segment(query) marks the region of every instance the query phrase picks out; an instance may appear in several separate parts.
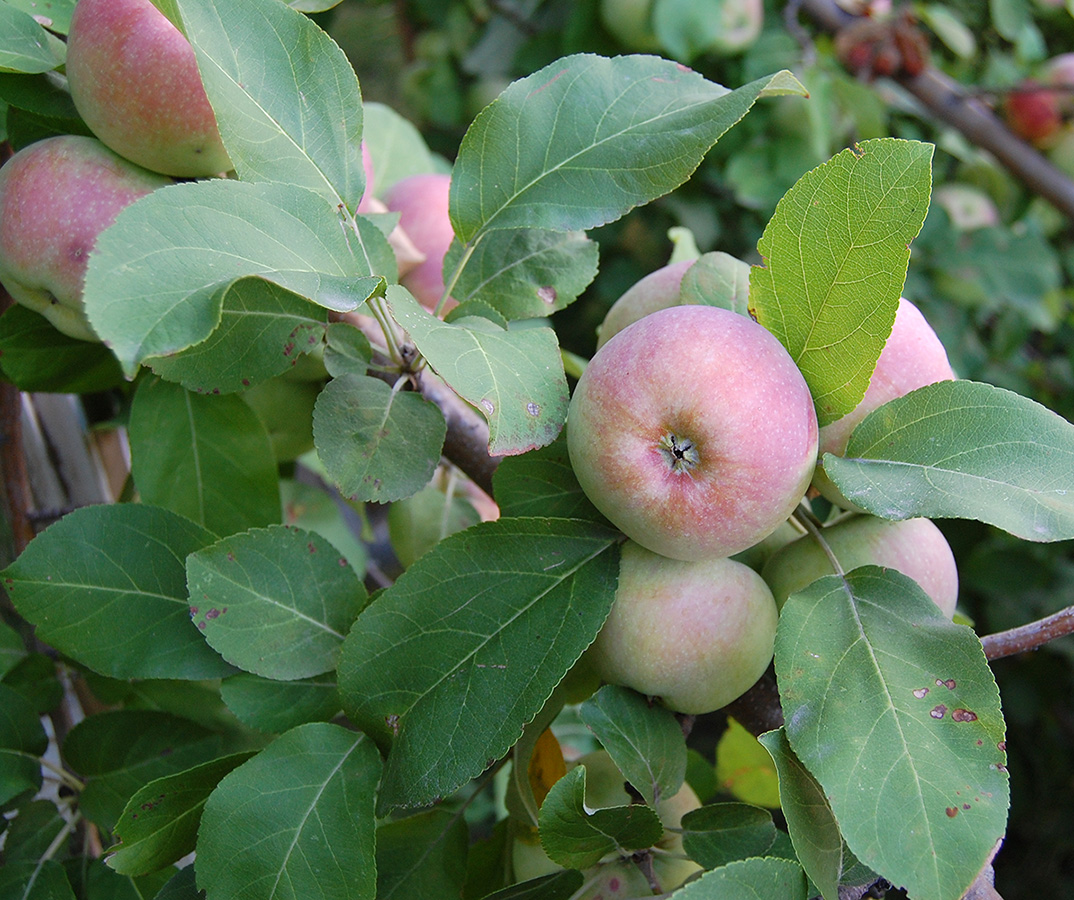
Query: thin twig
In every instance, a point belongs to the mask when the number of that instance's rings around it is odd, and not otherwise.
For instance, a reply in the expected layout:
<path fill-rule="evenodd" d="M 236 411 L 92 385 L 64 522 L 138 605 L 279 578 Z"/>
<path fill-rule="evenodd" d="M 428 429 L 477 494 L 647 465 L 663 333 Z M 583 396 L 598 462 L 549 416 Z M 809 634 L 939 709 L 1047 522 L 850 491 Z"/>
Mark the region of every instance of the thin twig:
<path fill-rule="evenodd" d="M 1037 649 L 1046 643 L 1074 633 L 1074 605 L 1041 619 L 1012 629 L 986 636 L 981 639 L 986 657 L 989 661 Z"/>

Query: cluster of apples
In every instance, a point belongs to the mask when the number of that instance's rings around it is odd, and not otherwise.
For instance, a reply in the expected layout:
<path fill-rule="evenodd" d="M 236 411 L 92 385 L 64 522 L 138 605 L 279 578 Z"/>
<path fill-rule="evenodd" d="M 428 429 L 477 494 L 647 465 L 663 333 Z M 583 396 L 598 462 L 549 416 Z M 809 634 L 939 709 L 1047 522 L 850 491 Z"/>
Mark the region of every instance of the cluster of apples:
<path fill-rule="evenodd" d="M 904 298 L 864 398 L 853 412 L 819 429 L 810 388 L 788 352 L 770 332 L 748 316 L 713 306 L 683 305 L 679 285 L 690 263 L 676 262 L 643 278 L 610 309 L 601 330 L 599 347 L 576 386 L 568 413 L 567 442 L 572 467 L 588 499 L 629 539 L 622 550 L 619 584 L 612 612 L 589 653 L 599 676 L 607 682 L 632 688 L 683 714 L 704 714 L 728 705 L 752 686 L 771 662 L 779 611 L 789 595 L 834 570 L 821 544 L 792 523 L 799 505 L 819 492 L 841 510 L 821 532 L 845 572 L 865 564 L 893 567 L 917 581 L 949 618 L 953 614 L 959 585 L 953 554 L 940 530 L 927 518 L 893 522 L 856 512 L 818 465 L 825 453 L 844 454 L 852 429 L 873 409 L 918 387 L 955 377 L 939 337 L 914 305 Z"/>
<path fill-rule="evenodd" d="M 81 340 L 99 340 L 83 312 L 82 293 L 87 261 L 99 234 L 132 202 L 176 180 L 226 176 L 233 168 L 199 75 L 194 50 L 183 34 L 148 0 L 79 0 L 72 15 L 67 42 L 66 71 L 71 100 L 93 136 L 67 134 L 44 138 L 22 148 L 0 168 L 0 281 L 17 302 L 43 315 L 62 333 Z M 390 186 L 383 205 L 371 196 L 372 169 L 368 152 L 363 153 L 368 183 L 359 212 L 398 211 L 402 222 L 392 237 L 404 283 L 427 308 L 435 306 L 444 287 L 440 272 L 444 255 L 453 236 L 448 213 L 448 174 L 414 174 Z"/>

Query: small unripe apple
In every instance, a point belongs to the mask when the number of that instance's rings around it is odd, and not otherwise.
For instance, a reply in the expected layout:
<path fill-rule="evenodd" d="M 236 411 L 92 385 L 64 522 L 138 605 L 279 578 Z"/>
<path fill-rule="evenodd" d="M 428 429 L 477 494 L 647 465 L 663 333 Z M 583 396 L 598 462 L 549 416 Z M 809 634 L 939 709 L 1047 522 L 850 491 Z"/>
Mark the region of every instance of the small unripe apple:
<path fill-rule="evenodd" d="M 599 11 L 602 24 L 626 49 L 635 52 L 652 52 L 660 49 L 660 43 L 655 33 L 652 21 L 653 0 L 601 0 Z"/>
<path fill-rule="evenodd" d="M 443 261 L 454 235 L 448 212 L 450 175 L 437 173 L 425 173 L 406 177 L 389 187 L 384 199 L 388 209 L 400 213 L 399 225 L 417 250 L 424 254 L 424 259 L 401 277 L 400 281 L 426 309 L 434 309 L 444 292 Z"/>
<path fill-rule="evenodd" d="M 72 337 L 94 342 L 98 339 L 86 319 L 82 306 L 82 292 L 88 257 L 100 232 L 109 226 L 124 207 L 172 180 L 129 163 L 92 137 L 67 135 L 47 138 L 24 147 L 0 168 L 0 280 L 17 302 L 45 316 L 58 330 Z"/>
<path fill-rule="evenodd" d="M 822 530 L 822 535 L 845 572 L 864 565 L 873 565 L 894 569 L 916 581 L 948 618 L 953 618 L 958 596 L 958 573 L 954 556 L 946 539 L 938 527 L 928 518 L 889 521 L 868 515 L 857 515 Z M 806 535 L 781 548 L 766 563 L 761 574 L 771 588 L 776 602 L 781 610 L 788 597 L 822 576 L 834 574 L 834 568 L 820 544 L 812 536 Z"/>
<path fill-rule="evenodd" d="M 842 457 L 854 428 L 871 412 L 885 403 L 926 385 L 955 378 L 942 342 L 917 307 L 907 299 L 901 298 L 891 333 L 878 359 L 863 399 L 850 413 L 820 428 L 817 471 L 812 485 L 830 501 L 847 509 L 850 505 L 823 471 L 823 455 L 828 452 Z"/>
<path fill-rule="evenodd" d="M 216 118 L 202 84 L 193 49 L 185 37 L 150 0 L 79 0 L 71 17 L 67 43 L 66 70 L 71 96 L 79 113 L 96 136 L 116 152 L 146 168 L 177 177 L 204 177 L 223 173 L 233 168 L 217 128 Z"/>
<path fill-rule="evenodd" d="M 624 292 L 610 308 L 598 330 L 597 349 L 601 347 L 616 334 L 632 323 L 658 310 L 678 305 L 682 280 L 687 270 L 694 264 L 695 260 L 682 260 L 661 267 L 646 275 Z"/>
<path fill-rule="evenodd" d="M 732 555 L 755 544 L 786 520 L 801 500 L 815 466 L 817 427 L 814 405 L 803 376 L 777 338 L 750 318 L 718 307 L 677 306 L 654 312 L 624 329 L 594 354 L 575 388 L 568 411 L 567 440 L 570 460 L 582 489 L 597 508 L 628 537 L 657 553 L 683 560 Z"/>
<path fill-rule="evenodd" d="M 778 613 L 771 591 L 760 575 L 744 564 L 725 557 L 692 562 L 674 560 L 655 554 L 630 541 L 622 547 L 619 581 L 611 613 L 591 648 L 593 664 L 604 680 L 658 698 L 676 713 L 703 714 L 723 707 L 745 693 L 764 672 L 772 658 Z"/>

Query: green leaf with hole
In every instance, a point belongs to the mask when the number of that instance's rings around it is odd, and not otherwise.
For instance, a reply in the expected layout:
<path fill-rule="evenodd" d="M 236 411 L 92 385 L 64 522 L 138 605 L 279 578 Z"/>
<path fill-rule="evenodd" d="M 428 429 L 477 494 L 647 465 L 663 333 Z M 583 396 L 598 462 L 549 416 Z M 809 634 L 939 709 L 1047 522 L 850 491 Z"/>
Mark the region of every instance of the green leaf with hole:
<path fill-rule="evenodd" d="M 192 620 L 211 646 L 229 662 L 247 672 L 282 681 L 313 677 L 334 670 L 345 634 L 365 601 L 366 591 L 352 567 L 324 537 L 292 526 L 279 525 L 232 535 L 187 557 L 187 572 Z"/>
<path fill-rule="evenodd" d="M 1074 425 L 1035 401 L 992 385 L 960 380 L 929 385 L 874 410 L 854 431 L 843 459 L 826 453 L 824 469 L 851 503 L 887 519 L 923 517 L 978 519 L 1030 541 L 1056 541 L 1074 538 Z"/>
<path fill-rule="evenodd" d="M 90 321 L 130 375 L 149 357 L 168 355 L 186 349 L 208 338 L 221 322 L 224 293 L 239 279 L 253 278 L 272 283 L 328 309 L 353 310 L 379 288 L 386 264 L 395 262 L 386 239 L 374 225 L 359 216 L 357 235 L 350 231 L 334 204 L 312 191 L 291 184 L 266 184 L 217 179 L 166 186 L 125 208 L 110 227 L 99 236 L 87 268 L 83 303 Z M 258 290 L 256 282 L 246 290 Z"/>
<path fill-rule="evenodd" d="M 911 896 L 958 899 L 964 893 L 1005 831 L 1009 793 L 1000 694 L 977 637 L 969 628 L 948 622 L 918 585 L 897 571 L 870 566 L 856 569 L 844 578 L 828 575 L 790 597 L 782 610 L 774 658 L 787 737 L 795 754 L 819 782 L 854 856 L 881 875 L 904 886 Z"/>
<path fill-rule="evenodd" d="M 345 54 L 315 22 L 284 4 L 243 0 L 173 0 L 179 14 L 178 22 L 194 48 L 205 89 L 216 115 L 221 135 L 240 179 L 303 186 L 355 212 L 366 181 L 361 159 L 362 107 L 359 83 Z"/>
<path fill-rule="evenodd" d="M 195 394 L 179 386 L 150 375 L 139 383 L 132 403 L 128 431 L 130 440 L 132 475 L 144 502 L 167 508 L 196 522 L 219 535 L 280 522 L 281 512 L 276 461 L 266 429 L 252 409 L 239 396 Z"/>
<path fill-rule="evenodd" d="M 439 462 L 446 431 L 446 423 L 439 409 L 416 392 L 399 390 L 372 376 L 345 374 L 330 381 L 318 395 L 314 410 L 314 439 L 318 454 L 329 479 L 336 484 L 343 495 L 353 500 L 384 502 L 411 496 L 429 482 Z"/>
<path fill-rule="evenodd" d="M 559 59 L 535 73 L 513 83 L 475 118 L 461 143 L 452 174 L 450 212 L 455 233 L 466 245 L 488 230 L 520 228 L 582 231 L 616 220 L 631 209 L 672 191 L 686 181 L 721 135 L 744 116 L 762 94 L 806 92 L 788 71 L 766 76 L 732 92 L 671 61 L 641 54 L 609 58 L 579 53 Z"/>
<path fill-rule="evenodd" d="M 493 455 L 513 455 L 551 443 L 559 433 L 565 420 L 569 397 L 557 336 L 549 326 L 505 330 L 487 319 L 471 316 L 449 323 L 430 315 L 402 286 L 388 286 L 387 297 L 394 319 L 407 331 L 432 368 L 458 394 L 481 412 L 490 425 L 489 453 Z"/>
<path fill-rule="evenodd" d="M 776 335 L 792 356 L 808 382 L 822 426 L 851 411 L 863 397 L 876 362 L 892 328 L 909 261 L 909 244 L 920 230 L 930 203 L 932 144 L 886 138 L 861 142 L 803 176 L 780 201 L 757 246 L 764 265 L 753 267 L 750 278 L 750 307 L 758 321 Z"/>
<path fill-rule="evenodd" d="M 19 614 L 34 625 L 39 639 L 94 671 L 120 679 L 145 678 L 206 679 L 220 677 L 233 671 L 190 625 L 185 566 L 187 555 L 212 543 L 217 537 L 197 523 L 161 508 L 137 504 L 110 504 L 85 507 L 67 514 L 32 541 L 16 561 L 3 572 L 4 585 Z"/>
<path fill-rule="evenodd" d="M 344 708 L 353 721 L 389 750 L 379 802 L 386 807 L 423 805 L 456 789 L 510 749 L 596 634 L 610 610 L 618 574 L 617 532 L 588 523 L 570 520 L 510 518 L 480 524 L 449 537 L 419 559 L 361 613 L 345 642 L 338 673 Z"/>
<path fill-rule="evenodd" d="M 658 704 L 650 704 L 646 698 L 632 690 L 607 684 L 582 704 L 579 711 L 583 723 L 593 732 L 623 775 L 651 806 L 675 795 L 682 786 L 685 776 L 687 760 L 685 738 L 680 724 L 671 711 Z"/>
<path fill-rule="evenodd" d="M 363 735 L 332 724 L 312 723 L 289 731 L 224 778 L 210 796 L 203 811 L 194 866 L 199 887 L 210 897 L 241 897 L 251 900 L 280 898 L 279 885 L 286 885 L 287 897 L 336 897 L 351 900 L 373 900 L 376 894 L 374 795 L 382 764 L 374 743 Z"/>

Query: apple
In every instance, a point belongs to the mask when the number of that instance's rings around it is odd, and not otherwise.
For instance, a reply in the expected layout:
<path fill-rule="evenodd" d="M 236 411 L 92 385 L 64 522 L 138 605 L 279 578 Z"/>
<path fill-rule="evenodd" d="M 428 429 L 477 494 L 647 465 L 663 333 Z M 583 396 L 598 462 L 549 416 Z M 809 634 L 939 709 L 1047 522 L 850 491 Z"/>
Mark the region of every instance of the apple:
<path fill-rule="evenodd" d="M 623 545 L 617 591 L 610 615 L 590 649 L 594 667 L 605 682 L 628 687 L 659 700 L 673 711 L 701 715 L 721 708 L 745 693 L 763 673 L 772 659 L 778 612 L 770 588 L 757 572 L 744 564 L 725 557 L 688 562 L 663 557 L 629 541 Z"/>
<path fill-rule="evenodd" d="M 658 310 L 679 305 L 681 282 L 686 272 L 696 260 L 689 259 L 668 264 L 647 274 L 623 293 L 609 309 L 598 330 L 597 349 L 601 347 L 628 325 Z"/>
<path fill-rule="evenodd" d="M 409 290 L 424 307 L 431 310 L 435 308 L 444 292 L 443 260 L 455 235 L 448 214 L 450 175 L 438 173 L 422 173 L 408 176 L 398 181 L 387 190 L 384 200 L 388 210 L 400 213 L 399 226 L 425 259 L 401 276 L 400 283 Z"/>
<path fill-rule="evenodd" d="M 689 305 L 658 310 L 627 327 L 596 352 L 578 382 L 569 405 L 567 428 L 568 455 L 581 487 L 597 509 L 630 538 L 654 552 L 683 560 L 730 556 L 757 543 L 788 518 L 803 497 L 815 467 L 818 432 L 813 402 L 803 376 L 777 338 L 752 319 L 721 308 Z"/>
<path fill-rule="evenodd" d="M 878 359 L 863 399 L 852 411 L 839 419 L 820 428 L 817 471 L 812 484 L 825 498 L 844 508 L 852 507 L 822 470 L 824 453 L 843 455 L 853 430 L 868 414 L 885 403 L 926 385 L 955 378 L 943 344 L 918 308 L 909 300 L 901 298 L 891 333 Z"/>
<path fill-rule="evenodd" d="M 1047 147 L 1063 126 L 1059 92 L 1037 81 L 1029 79 L 1007 94 L 1003 106 L 1004 117 L 1009 127 L 1015 134 L 1038 147 Z"/>
<path fill-rule="evenodd" d="M 197 178 L 220 174 L 232 169 L 198 71 L 194 51 L 185 37 L 150 0 L 78 0 L 70 22 L 67 45 L 66 72 L 74 105 L 91 130 L 107 145 L 121 155 L 146 168 L 177 177 Z"/>
<path fill-rule="evenodd" d="M 948 618 L 953 618 L 958 596 L 958 574 L 954 556 L 946 539 L 938 527 L 928 518 L 916 518 L 899 521 L 889 521 L 868 515 L 856 515 L 823 529 L 822 535 L 845 572 L 864 565 L 875 565 L 896 570 L 915 580 Z M 820 544 L 807 534 L 773 553 L 760 573 L 769 586 L 780 610 L 788 597 L 822 576 L 834 574 L 834 568 Z"/>
<path fill-rule="evenodd" d="M 601 22 L 608 32 L 628 50 L 634 52 L 652 52 L 660 50 L 660 43 L 655 33 L 652 22 L 653 0 L 601 0 L 599 10 Z"/>
<path fill-rule="evenodd" d="M 161 186 L 171 183 L 171 179 L 139 167 L 114 153 L 98 140 L 84 136 L 65 135 L 47 138 L 22 148 L 0 168 L 0 281 L 17 302 L 43 315 L 63 334 L 89 341 L 98 341 L 82 310 L 82 293 L 87 261 L 99 233 L 109 226 L 124 207 Z"/>

